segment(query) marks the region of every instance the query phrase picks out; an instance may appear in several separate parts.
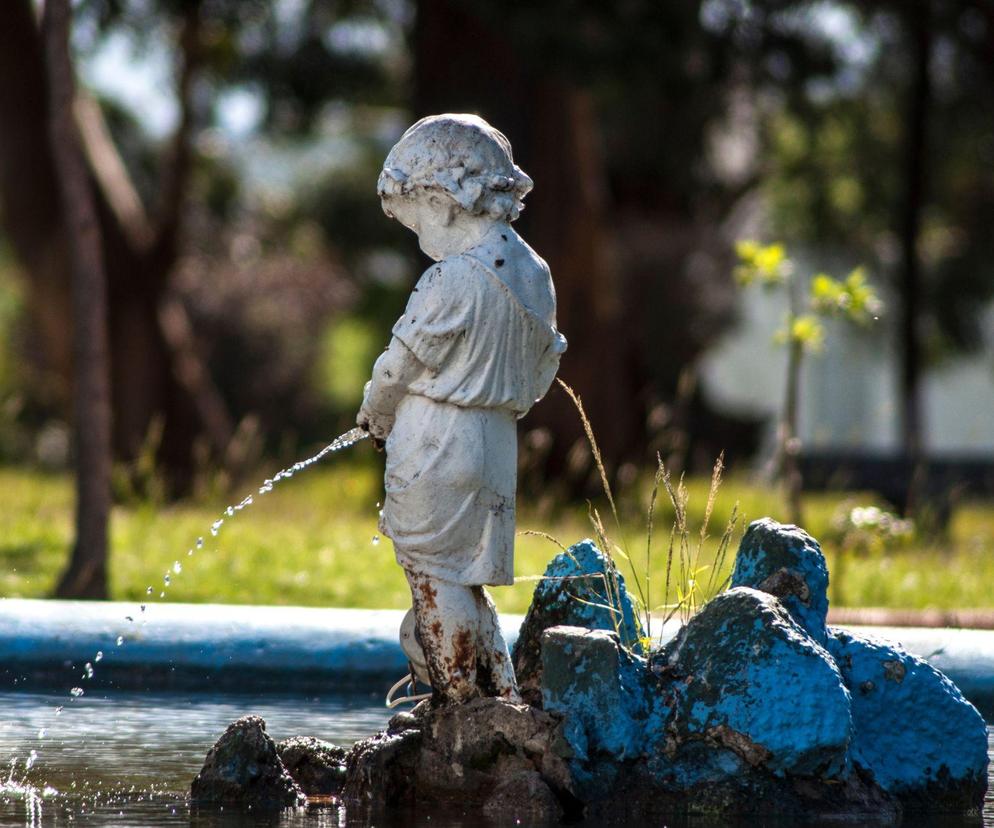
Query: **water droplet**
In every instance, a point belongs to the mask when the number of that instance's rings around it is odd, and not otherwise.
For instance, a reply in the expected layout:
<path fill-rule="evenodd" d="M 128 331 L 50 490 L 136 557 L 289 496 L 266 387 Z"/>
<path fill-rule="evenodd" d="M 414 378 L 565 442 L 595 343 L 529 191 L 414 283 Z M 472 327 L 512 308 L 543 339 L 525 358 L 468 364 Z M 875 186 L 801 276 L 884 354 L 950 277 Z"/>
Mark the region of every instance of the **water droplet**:
<path fill-rule="evenodd" d="M 373 535 L 371 543 L 375 546 L 379 544 L 380 542 L 380 536 L 378 535 Z"/>
<path fill-rule="evenodd" d="M 220 529 L 224 522 L 224 518 L 220 518 L 212 524 L 210 531 L 212 536 L 216 537 Z"/>
<path fill-rule="evenodd" d="M 163 591 L 164 592 L 160 592 L 159 596 L 160 600 L 161 598 L 165 598 L 165 592 Z"/>
<path fill-rule="evenodd" d="M 204 538 L 202 537 L 198 537 L 195 545 L 197 549 L 199 549 L 203 548 L 204 544 Z"/>
<path fill-rule="evenodd" d="M 36 761 L 38 755 L 36 750 L 31 750 L 27 759 L 25 763 L 26 770 L 30 770 Z"/>
<path fill-rule="evenodd" d="M 188 556 L 192 557 L 194 553 L 193 549 L 189 549 L 187 553 Z"/>
<path fill-rule="evenodd" d="M 116 640 L 117 647 L 118 646 L 120 646 L 124 644 L 124 637 L 122 636 L 118 636 Z M 129 620 L 134 620 L 129 617 L 128 621 Z"/>
<path fill-rule="evenodd" d="M 91 663 L 87 662 L 85 665 L 83 678 L 91 679 L 94 673 L 93 667 Z"/>
<path fill-rule="evenodd" d="M 382 519 L 384 515 L 384 512 L 381 508 L 378 513 L 378 517 L 381 519 Z"/>
<path fill-rule="evenodd" d="M 225 514 L 229 517 L 233 516 L 235 512 L 235 508 L 234 507 L 229 505 L 225 510 Z"/>
<path fill-rule="evenodd" d="M 95 654 L 94 662 L 98 662 L 102 660 L 104 655 L 102 651 L 97 651 L 96 656 Z"/>
<path fill-rule="evenodd" d="M 146 594 L 149 595 L 153 594 L 153 587 L 150 585 L 146 587 Z"/>
<path fill-rule="evenodd" d="M 140 610 L 143 614 L 146 610 L 146 604 L 141 604 L 140 606 Z"/>
<path fill-rule="evenodd" d="M 381 502 L 377 502 L 375 505 L 377 509 L 380 509 L 381 505 Z"/>
<path fill-rule="evenodd" d="M 38 732 L 38 736 L 37 737 L 39 740 L 44 739 L 47 733 L 47 731 L 45 728 L 41 728 Z"/>
<path fill-rule="evenodd" d="M 174 561 L 172 568 L 173 574 L 177 574 L 181 573 L 182 569 L 182 564 L 178 561 Z"/>
<path fill-rule="evenodd" d="M 171 577 L 169 573 L 168 572 L 164 575 L 163 579 L 164 583 L 167 587 L 170 585 L 171 581 Z"/>
<path fill-rule="evenodd" d="M 73 687 L 69 692 L 72 697 L 76 698 L 80 697 L 84 695 L 84 690 L 79 687 Z"/>

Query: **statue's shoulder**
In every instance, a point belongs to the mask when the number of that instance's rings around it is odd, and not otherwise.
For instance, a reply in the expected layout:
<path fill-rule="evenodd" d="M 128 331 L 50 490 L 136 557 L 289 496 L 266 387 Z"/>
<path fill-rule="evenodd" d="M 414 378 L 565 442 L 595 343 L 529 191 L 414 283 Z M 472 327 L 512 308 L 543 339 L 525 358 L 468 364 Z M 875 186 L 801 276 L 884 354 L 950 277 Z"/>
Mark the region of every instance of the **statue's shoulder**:
<path fill-rule="evenodd" d="M 508 226 L 502 229 L 500 233 L 491 234 L 486 242 L 469 252 L 503 283 L 520 302 L 533 313 L 554 325 L 556 298 L 549 267 L 545 260 L 534 251 L 521 236 Z"/>

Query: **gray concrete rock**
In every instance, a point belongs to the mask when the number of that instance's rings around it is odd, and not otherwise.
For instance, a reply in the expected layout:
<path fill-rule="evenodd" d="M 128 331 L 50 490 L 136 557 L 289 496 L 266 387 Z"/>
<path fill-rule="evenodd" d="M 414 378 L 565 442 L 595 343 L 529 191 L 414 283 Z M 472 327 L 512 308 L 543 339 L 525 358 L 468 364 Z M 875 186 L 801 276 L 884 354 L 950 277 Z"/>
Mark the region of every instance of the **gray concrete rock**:
<path fill-rule="evenodd" d="M 345 759 L 349 750 L 312 737 L 298 737 L 282 740 L 276 747 L 280 759 L 295 782 L 307 796 L 317 795 L 326 796 L 339 795 L 344 784 L 346 774 Z"/>
<path fill-rule="evenodd" d="M 199 805 L 223 805 L 234 804 L 253 807 L 282 808 L 307 805 L 306 796 L 290 775 L 280 759 L 275 744 L 266 732 L 264 720 L 257 716 L 244 716 L 230 725 L 207 754 L 204 765 L 191 784 L 191 798 Z"/>
<path fill-rule="evenodd" d="M 343 793 L 345 800 L 380 807 L 410 806 L 415 804 L 448 805 L 482 808 L 502 784 L 525 773 L 535 774 L 559 801 L 573 802 L 572 780 L 567 763 L 570 753 L 556 717 L 526 705 L 515 705 L 499 699 L 479 698 L 463 704 L 432 709 L 420 716 L 420 726 L 414 729 L 406 719 L 400 732 L 385 731 L 354 746 L 347 759 L 347 782 Z M 544 813 L 546 806 L 534 806 Z"/>
<path fill-rule="evenodd" d="M 483 805 L 483 814 L 498 825 L 542 825 L 557 824 L 564 815 L 563 809 L 555 795 L 543 779 L 540 774 L 534 771 L 521 771 L 502 779 Z"/>

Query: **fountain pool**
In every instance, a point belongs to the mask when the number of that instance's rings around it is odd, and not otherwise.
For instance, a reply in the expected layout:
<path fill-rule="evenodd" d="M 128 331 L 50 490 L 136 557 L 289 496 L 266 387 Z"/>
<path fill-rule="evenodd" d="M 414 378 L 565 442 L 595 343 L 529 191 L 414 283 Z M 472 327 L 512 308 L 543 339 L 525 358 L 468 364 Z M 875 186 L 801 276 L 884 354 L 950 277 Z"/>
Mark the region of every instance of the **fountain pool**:
<path fill-rule="evenodd" d="M 8 793 L 0 801 L 0 825 L 148 825 L 153 826 L 190 825 L 192 816 L 186 799 L 190 782 L 216 738 L 232 720 L 251 712 L 262 716 L 275 740 L 299 734 L 314 734 L 345 745 L 383 728 L 391 712 L 383 707 L 381 697 L 356 694 L 324 699 L 276 696 L 159 694 L 112 692 L 88 694 L 69 703 L 62 694 L 0 693 L 0 755 L 25 757 L 38 745 L 38 731 L 47 729 L 38 758 L 27 779 L 39 789 L 49 786 L 60 793 L 45 796 L 31 809 L 23 797 Z M 338 810 L 328 807 L 286 817 L 280 825 L 339 825 Z M 195 818 L 198 825 L 225 824 L 220 814 Z M 246 814 L 232 815 L 230 824 L 246 824 Z M 63 715 L 53 718 L 53 710 L 64 703 Z M 273 824 L 273 819 L 260 817 L 258 824 Z"/>
<path fill-rule="evenodd" d="M 193 813 L 187 799 L 189 784 L 216 738 L 233 719 L 250 712 L 262 715 L 274 740 L 296 735 L 312 735 L 346 745 L 383 727 L 391 712 L 384 709 L 380 695 L 354 694 L 322 698 L 281 697 L 272 695 L 206 695 L 162 693 L 94 692 L 68 703 L 62 694 L 0 693 L 0 755 L 25 757 L 37 745 L 39 729 L 46 728 L 44 747 L 28 779 L 41 790 L 46 785 L 58 790 L 33 803 L 9 791 L 0 800 L 0 826 L 107 826 L 111 825 L 300 826 L 365 825 L 330 804 L 317 804 L 304 811 L 272 815 L 237 812 Z M 458 814 L 421 815 L 417 822 L 454 828 L 464 825 L 481 826 L 479 817 L 464 818 Z M 943 821 L 932 824 L 994 827 L 994 794 L 989 792 L 983 819 Z M 64 715 L 53 718 L 52 710 L 61 703 L 67 707 Z M 411 824 L 407 813 L 396 824 Z M 994 758 L 994 732 L 988 732 Z"/>

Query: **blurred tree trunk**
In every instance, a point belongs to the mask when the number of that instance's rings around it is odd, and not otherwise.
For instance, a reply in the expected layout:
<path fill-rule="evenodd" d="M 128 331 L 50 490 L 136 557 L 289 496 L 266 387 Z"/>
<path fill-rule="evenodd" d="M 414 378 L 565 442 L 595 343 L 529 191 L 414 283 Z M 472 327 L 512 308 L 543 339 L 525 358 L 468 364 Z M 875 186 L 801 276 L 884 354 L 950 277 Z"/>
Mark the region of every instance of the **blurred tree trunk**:
<path fill-rule="evenodd" d="M 922 351 L 920 327 L 922 286 L 919 245 L 922 217 L 926 202 L 928 138 L 928 124 L 932 93 L 930 66 L 932 51 L 932 35 L 930 29 L 930 0 L 916 0 L 909 4 L 904 14 L 906 34 L 910 42 L 910 66 L 913 73 L 909 87 L 905 123 L 905 152 L 903 164 L 904 193 L 899 212 L 901 263 L 899 287 L 902 303 L 899 333 L 899 351 L 901 355 L 902 433 L 903 449 L 912 473 L 904 511 L 914 511 L 923 472 L 924 454 L 921 376 L 922 372 Z"/>
<path fill-rule="evenodd" d="M 67 598 L 107 599 L 108 595 L 107 576 L 107 542 L 111 492 L 111 424 L 107 324 L 107 291 L 100 231 L 93 198 L 73 116 L 74 75 L 69 53 L 70 0 L 46 0 L 42 23 L 47 65 L 50 113 L 49 135 L 61 196 L 62 213 L 67 232 L 71 264 L 73 322 L 74 414 L 76 481 L 76 537 L 70 562 L 57 587 L 56 596 Z"/>
<path fill-rule="evenodd" d="M 0 202 L 0 215 L 8 238 L 29 279 L 26 301 L 42 362 L 52 370 L 68 377 L 72 358 L 71 327 L 67 322 L 71 317 L 68 256 L 62 221 L 57 178 L 47 133 L 48 123 L 46 77 L 43 48 L 31 0 L 14 0 L 5 4 L 0 32 Z"/>
<path fill-rule="evenodd" d="M 537 183 L 518 224 L 525 238 L 550 265 L 557 292 L 559 326 L 570 343 L 558 375 L 581 395 L 608 469 L 614 469 L 645 445 L 646 421 L 638 401 L 637 361 L 631 351 L 634 337 L 625 332 L 625 302 L 617 265 L 605 170 L 591 95 L 568 81 L 548 74 L 547 67 L 529 67 L 500 28 L 489 26 L 463 5 L 447 0 L 419 0 L 414 37 L 416 115 L 464 111 L 478 113 L 507 135 L 515 149 L 515 159 Z M 547 480 L 567 476 L 575 488 L 584 486 L 592 469 L 577 411 L 564 393 L 554 386 L 547 398 L 531 412 L 525 422 L 529 429 L 547 429 L 541 473 Z"/>
<path fill-rule="evenodd" d="M 230 419 L 193 347 L 184 309 L 169 298 L 169 281 L 181 248 L 183 209 L 191 172 L 192 80 L 197 69 L 200 29 L 199 4 L 188 4 L 179 44 L 182 61 L 177 87 L 181 119 L 162 169 L 159 205 L 153 216 L 147 217 L 99 115 L 99 106 L 85 99 L 74 102 L 89 167 L 107 277 L 114 453 L 120 460 L 133 460 L 146 446 L 153 422 L 161 417 L 161 439 L 155 448 L 158 466 L 173 494 L 183 492 L 192 480 L 195 442 L 205 434 L 217 457 L 222 455 L 233 432 Z M 66 228 L 60 214 L 57 178 L 48 140 L 46 73 L 41 40 L 31 0 L 8 0 L 0 33 L 0 204 L 4 226 L 27 275 L 28 306 L 38 333 L 46 369 L 67 379 L 70 371 L 70 286 Z"/>

